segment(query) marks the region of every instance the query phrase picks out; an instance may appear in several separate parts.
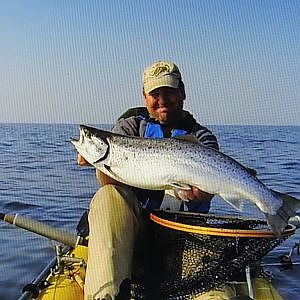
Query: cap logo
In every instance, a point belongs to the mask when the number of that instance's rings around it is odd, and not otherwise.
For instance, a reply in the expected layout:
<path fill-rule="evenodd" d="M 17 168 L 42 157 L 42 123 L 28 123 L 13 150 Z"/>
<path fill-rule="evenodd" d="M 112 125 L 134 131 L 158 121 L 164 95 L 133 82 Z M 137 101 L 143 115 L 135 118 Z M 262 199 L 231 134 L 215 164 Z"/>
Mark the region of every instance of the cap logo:
<path fill-rule="evenodd" d="M 150 74 L 153 76 L 157 76 L 156 77 L 160 74 L 164 72 L 169 73 L 170 73 L 170 66 L 167 64 L 161 63 L 160 65 L 156 65 L 153 69 Z"/>

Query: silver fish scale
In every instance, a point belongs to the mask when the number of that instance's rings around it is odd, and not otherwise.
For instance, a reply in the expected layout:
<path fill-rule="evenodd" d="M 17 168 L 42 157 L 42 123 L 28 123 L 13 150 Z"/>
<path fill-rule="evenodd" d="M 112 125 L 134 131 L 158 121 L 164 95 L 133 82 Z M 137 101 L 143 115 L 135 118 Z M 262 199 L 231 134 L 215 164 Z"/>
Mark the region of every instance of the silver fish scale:
<path fill-rule="evenodd" d="M 153 147 L 153 151 L 149 151 L 149 148 L 141 148 L 141 146 L 137 152 L 136 145 L 134 146 L 125 139 L 123 143 L 110 141 L 110 156 L 109 165 L 113 174 L 117 174 L 117 179 L 118 179 L 130 185 L 148 189 L 148 188 L 161 190 L 166 188 L 168 185 L 162 185 L 162 182 L 168 182 L 173 181 L 173 177 L 176 165 L 170 163 L 168 168 L 162 168 L 161 161 L 157 159 L 157 155 L 154 150 L 159 151 L 155 145 Z M 163 156 L 165 160 L 172 161 L 173 157 L 167 153 Z M 157 177 L 161 180 L 158 183 Z M 157 171 L 161 171 L 158 175 Z M 155 174 L 151 172 L 155 171 Z"/>

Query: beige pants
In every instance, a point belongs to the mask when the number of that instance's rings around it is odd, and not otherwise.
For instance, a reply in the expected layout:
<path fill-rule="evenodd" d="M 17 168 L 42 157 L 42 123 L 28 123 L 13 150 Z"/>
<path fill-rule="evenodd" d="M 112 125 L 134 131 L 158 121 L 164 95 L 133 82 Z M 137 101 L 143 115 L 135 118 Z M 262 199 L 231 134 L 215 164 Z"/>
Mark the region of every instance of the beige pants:
<path fill-rule="evenodd" d="M 132 261 L 135 239 L 141 225 L 140 223 L 141 209 L 134 194 L 128 189 L 111 185 L 106 185 L 100 188 L 94 196 L 90 204 L 89 220 L 90 232 L 89 238 L 88 261 L 85 284 L 85 299 L 103 299 L 108 293 L 113 299 L 118 293 L 120 284 L 124 278 L 131 278 L 132 268 Z"/>

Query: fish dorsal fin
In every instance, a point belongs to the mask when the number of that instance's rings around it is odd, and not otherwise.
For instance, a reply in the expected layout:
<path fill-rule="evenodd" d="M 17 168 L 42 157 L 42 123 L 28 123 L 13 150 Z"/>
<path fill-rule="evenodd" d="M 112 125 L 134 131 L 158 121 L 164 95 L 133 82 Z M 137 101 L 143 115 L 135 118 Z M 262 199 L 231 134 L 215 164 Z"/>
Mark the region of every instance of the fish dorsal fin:
<path fill-rule="evenodd" d="M 251 175 L 254 177 L 258 176 L 257 175 L 257 171 L 255 169 L 247 167 L 245 167 L 246 169 L 250 174 Z"/>
<path fill-rule="evenodd" d="M 241 197 L 239 195 L 227 193 L 225 194 L 223 194 L 222 193 L 218 195 L 233 207 L 241 212 L 243 204 Z"/>
<path fill-rule="evenodd" d="M 195 135 L 191 134 L 187 134 L 185 135 L 181 135 L 174 137 L 176 139 L 186 141 L 191 143 L 198 144 L 200 143 L 198 139 L 197 139 Z"/>

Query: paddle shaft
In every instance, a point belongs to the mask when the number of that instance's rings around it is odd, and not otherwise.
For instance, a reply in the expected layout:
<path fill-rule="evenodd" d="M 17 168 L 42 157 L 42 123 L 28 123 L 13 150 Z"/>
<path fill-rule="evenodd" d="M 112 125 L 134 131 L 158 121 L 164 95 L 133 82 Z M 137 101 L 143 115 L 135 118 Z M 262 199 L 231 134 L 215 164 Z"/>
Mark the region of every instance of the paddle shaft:
<path fill-rule="evenodd" d="M 0 218 L 9 223 L 17 226 L 26 230 L 36 233 L 40 235 L 59 242 L 63 244 L 74 248 L 77 244 L 84 244 L 84 239 L 81 237 L 75 235 L 63 230 L 57 229 L 53 227 L 38 221 L 23 217 L 17 214 L 4 214 L 0 213 Z"/>

